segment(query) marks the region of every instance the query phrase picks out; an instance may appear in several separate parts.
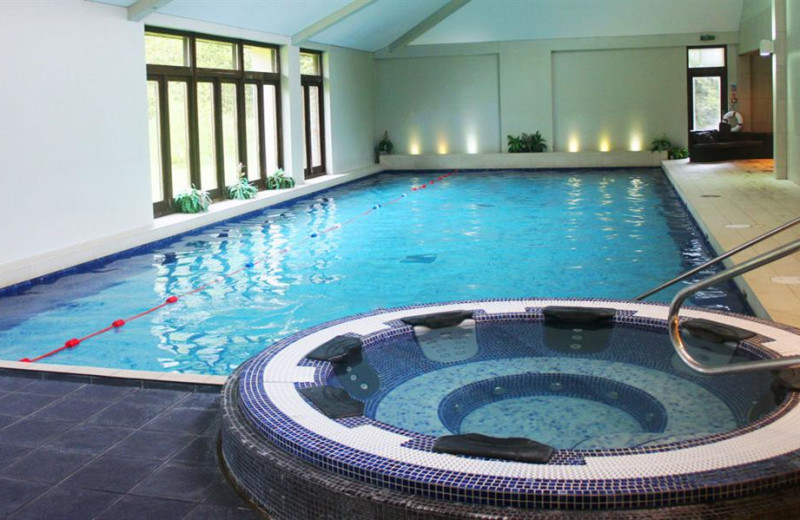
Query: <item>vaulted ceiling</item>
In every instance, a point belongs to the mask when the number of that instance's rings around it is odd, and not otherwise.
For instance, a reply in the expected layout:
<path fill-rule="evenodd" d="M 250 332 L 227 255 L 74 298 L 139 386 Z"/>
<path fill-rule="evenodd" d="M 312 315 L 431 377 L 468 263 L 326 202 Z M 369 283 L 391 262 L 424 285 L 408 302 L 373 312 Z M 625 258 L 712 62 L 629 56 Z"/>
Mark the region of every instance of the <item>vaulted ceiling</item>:
<path fill-rule="evenodd" d="M 341 19 L 313 36 L 310 41 L 370 51 L 376 51 L 385 48 L 420 25 L 425 29 L 412 32 L 411 45 L 616 36 L 627 36 L 738 31 L 744 0 L 400 0 L 137 0 L 94 0 L 126 7 L 157 4 L 159 13 L 287 36 L 295 35 L 319 22 L 335 20 L 338 12 Z M 341 16 L 342 11 L 349 8 L 357 12 L 346 17 Z M 446 14 L 448 8 L 456 10 Z"/>

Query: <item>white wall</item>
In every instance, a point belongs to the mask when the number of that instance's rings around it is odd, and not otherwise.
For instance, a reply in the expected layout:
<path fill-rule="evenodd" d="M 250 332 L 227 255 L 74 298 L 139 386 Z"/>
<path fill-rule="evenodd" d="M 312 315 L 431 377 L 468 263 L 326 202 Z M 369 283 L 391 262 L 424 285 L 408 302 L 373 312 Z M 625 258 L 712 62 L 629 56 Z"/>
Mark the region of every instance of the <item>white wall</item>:
<path fill-rule="evenodd" d="M 374 163 L 375 130 L 375 85 L 374 62 L 372 53 L 363 52 L 336 47 L 330 47 L 327 53 L 328 68 L 325 86 L 329 98 L 326 133 L 328 156 L 328 172 L 339 173 L 366 167 Z"/>
<path fill-rule="evenodd" d="M 800 184 L 800 0 L 787 0 L 786 12 L 787 28 L 786 46 L 787 58 L 787 105 L 788 121 L 787 136 L 788 144 L 787 165 L 788 177 L 791 181 Z"/>
<path fill-rule="evenodd" d="M 0 82 L 0 238 L 0 273 L 27 271 L 33 276 L 74 264 L 75 250 L 109 250 L 97 246 L 98 241 L 117 239 L 154 226 L 150 188 L 146 84 L 143 22 L 129 22 L 124 8 L 80 0 L 0 0 L 0 59 L 7 74 Z M 329 59 L 328 154 L 329 172 L 340 173 L 374 166 L 375 131 L 374 75 L 371 53 L 322 46 Z M 155 14 L 147 18 L 147 24 L 283 45 L 291 43 L 288 37 Z M 300 138 L 285 140 L 287 157 L 295 157 L 295 170 L 302 161 Z M 283 104 L 295 112 L 283 122 L 299 128 L 300 104 L 284 97 Z M 37 268 L 27 268 L 34 257 Z"/>
<path fill-rule="evenodd" d="M 647 150 L 652 138 L 665 134 L 675 144 L 686 146 L 687 123 L 686 64 L 686 48 L 668 47 L 664 48 L 603 50 L 553 52 L 554 149 L 558 151 L 572 151 L 570 144 L 581 150 Z"/>
<path fill-rule="evenodd" d="M 771 0 L 744 0 L 742 10 L 739 38 L 739 52 L 743 54 L 759 50 L 759 44 L 762 39 L 772 39 L 772 17 Z"/>
<path fill-rule="evenodd" d="M 5 76 L 0 83 L 0 244 L 0 265 L 146 225 L 152 221 L 148 155 L 144 44 L 141 26 L 127 21 L 125 9 L 78 0 L 42 0 L 35 2 L 7 0 L 0 3 L 0 56 Z"/>
<path fill-rule="evenodd" d="M 415 58 L 377 61 L 377 118 L 376 129 L 381 136 L 387 130 L 397 153 L 423 154 L 428 153 L 476 153 L 499 152 L 499 122 L 498 59 L 496 54 L 483 55 Z"/>
<path fill-rule="evenodd" d="M 395 142 L 412 131 L 425 136 L 419 151 L 437 153 L 438 127 L 454 133 L 444 136 L 449 142 L 461 140 L 458 131 L 472 122 L 462 115 L 470 105 L 469 99 L 481 99 L 484 104 L 499 106 L 499 132 L 482 134 L 477 148 L 482 151 L 506 151 L 506 135 L 540 131 L 552 148 L 566 151 L 570 130 L 581 117 L 586 123 L 576 133 L 582 151 L 599 151 L 601 134 L 609 131 L 610 151 L 630 151 L 633 134 L 641 134 L 641 147 L 647 150 L 652 139 L 666 133 L 673 142 L 685 145 L 688 131 L 686 97 L 686 46 L 700 44 L 699 34 L 638 37 L 590 38 L 473 44 L 413 45 L 391 53 L 384 51 L 376 53 L 378 109 L 376 131 L 387 129 Z M 461 58 L 496 55 L 498 60 L 498 98 L 485 99 L 472 96 L 473 82 L 447 81 L 447 77 L 466 78 L 469 71 L 457 69 Z M 442 99 L 452 110 L 446 114 L 431 113 L 414 121 L 402 108 L 407 101 L 413 109 L 436 106 Z M 728 45 L 729 57 L 737 55 L 738 33 L 717 33 L 713 44 Z M 417 65 L 424 63 L 428 59 L 432 69 L 439 64 L 452 64 L 447 71 L 432 71 L 435 82 L 420 77 Z M 729 59 L 729 83 L 736 83 L 736 59 Z M 477 79 L 488 85 L 494 78 L 491 69 Z M 396 153 L 410 153 L 408 147 L 399 146 Z M 454 147 L 453 152 L 465 152 L 464 147 Z"/>

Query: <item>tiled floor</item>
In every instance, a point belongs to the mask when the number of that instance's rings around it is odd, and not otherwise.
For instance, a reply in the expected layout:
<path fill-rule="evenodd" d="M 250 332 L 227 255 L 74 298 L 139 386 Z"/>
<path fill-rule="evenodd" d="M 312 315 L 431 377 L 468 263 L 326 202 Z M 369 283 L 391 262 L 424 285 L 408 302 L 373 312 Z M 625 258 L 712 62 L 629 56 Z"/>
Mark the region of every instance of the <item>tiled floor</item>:
<path fill-rule="evenodd" d="M 698 164 L 685 161 L 664 161 L 668 174 L 691 208 L 693 213 L 717 251 L 726 251 L 800 215 L 800 186 L 790 181 L 774 179 L 771 159 L 758 159 L 723 163 Z M 800 277 L 800 252 L 744 275 L 751 296 L 757 299 L 756 308 L 760 305 L 765 313 L 775 321 L 800 327 Z M 753 256 L 800 238 L 800 224 L 757 245 L 752 250 L 733 256 L 736 265 Z"/>
<path fill-rule="evenodd" d="M 216 453 L 216 440 L 219 428 L 219 394 L 111 386 L 0 376 L 0 518 L 19 519 L 160 519 L 254 519 L 262 518 L 234 493 L 220 471 Z"/>

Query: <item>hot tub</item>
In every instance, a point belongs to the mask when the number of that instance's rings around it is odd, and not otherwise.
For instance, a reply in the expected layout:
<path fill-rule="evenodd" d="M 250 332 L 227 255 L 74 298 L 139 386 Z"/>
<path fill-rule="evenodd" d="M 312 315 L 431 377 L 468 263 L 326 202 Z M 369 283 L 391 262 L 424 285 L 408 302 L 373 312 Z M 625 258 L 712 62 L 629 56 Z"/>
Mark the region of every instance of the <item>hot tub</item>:
<path fill-rule="evenodd" d="M 626 515 L 669 518 L 687 511 L 764 511 L 787 506 L 793 499 L 789 492 L 779 503 L 770 499 L 797 481 L 800 449 L 798 398 L 770 372 L 707 377 L 691 371 L 675 354 L 666 334 L 667 305 L 613 300 L 542 300 L 530 299 L 455 302 L 378 311 L 320 325 L 276 343 L 243 365 L 230 379 L 224 391 L 223 456 L 234 483 L 274 518 L 465 518 L 537 518 L 551 510 L 589 511 L 624 510 Z M 688 308 L 680 314 L 687 320 L 685 338 L 695 356 L 710 364 L 726 364 L 793 353 L 800 342 L 795 329 L 740 315 Z"/>

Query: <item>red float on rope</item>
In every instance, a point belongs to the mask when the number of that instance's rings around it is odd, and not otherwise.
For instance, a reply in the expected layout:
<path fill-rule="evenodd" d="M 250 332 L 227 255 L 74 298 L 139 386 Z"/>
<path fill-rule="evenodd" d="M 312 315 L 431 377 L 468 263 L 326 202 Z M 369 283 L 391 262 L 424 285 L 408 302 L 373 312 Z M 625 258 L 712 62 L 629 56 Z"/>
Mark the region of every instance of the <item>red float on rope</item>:
<path fill-rule="evenodd" d="M 122 327 L 128 322 L 134 320 L 151 313 L 169 304 L 173 304 L 179 301 L 179 296 L 171 295 L 165 299 L 164 303 L 158 305 L 126 319 L 118 319 L 112 322 L 111 326 L 99 330 L 81 338 L 72 338 L 66 341 L 63 346 L 32 359 L 27 357 L 19 359 L 19 362 L 32 363 L 48 357 L 68 348 L 73 348 L 84 341 L 113 329 Z M 208 282 L 201 286 L 186 292 L 184 295 L 194 294 L 216 283 L 224 281 L 225 278 L 244 270 L 244 268 L 240 268 Z M 360 215 L 358 215 L 342 223 L 333 225 L 321 233 L 326 233 L 339 228 L 357 219 L 366 215 L 382 205 L 378 204 L 369 209 Z M 246 267 L 251 267 L 262 262 L 264 260 L 256 260 L 250 264 L 246 264 Z M 424 184 L 418 187 L 411 187 L 412 192 L 420 189 L 424 189 L 428 186 Z M 439 181 L 454 174 L 457 170 L 453 172 L 448 173 L 438 178 Z M 404 194 L 386 203 L 390 204 L 398 201 L 406 195 Z M 289 247 L 286 247 L 277 252 L 281 254 L 289 251 Z M 433 185 L 436 181 L 433 179 L 428 182 Z"/>

